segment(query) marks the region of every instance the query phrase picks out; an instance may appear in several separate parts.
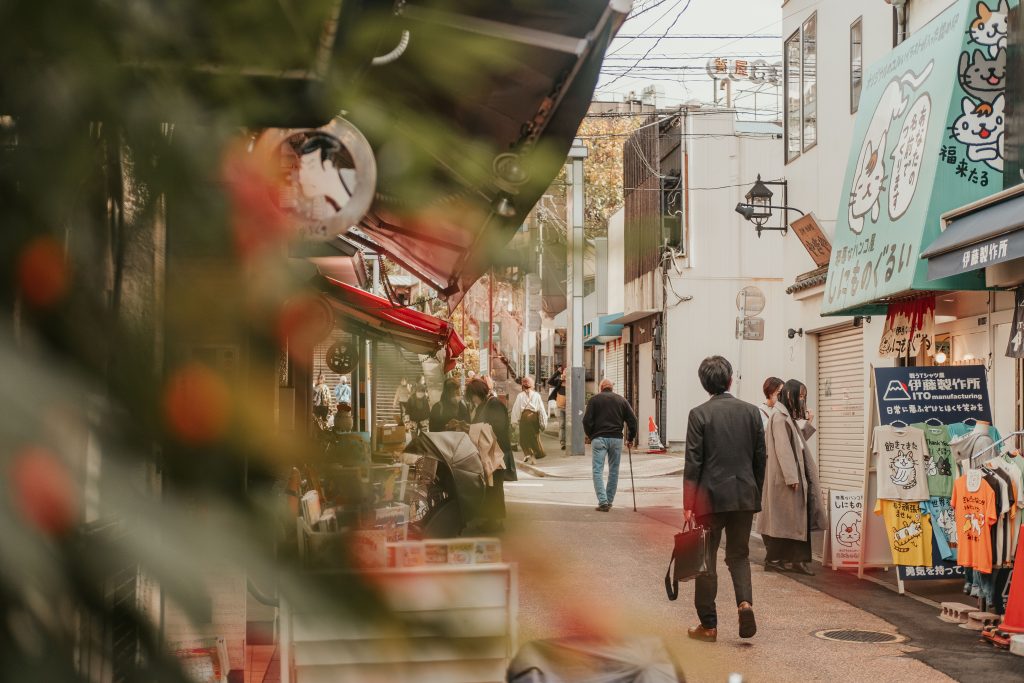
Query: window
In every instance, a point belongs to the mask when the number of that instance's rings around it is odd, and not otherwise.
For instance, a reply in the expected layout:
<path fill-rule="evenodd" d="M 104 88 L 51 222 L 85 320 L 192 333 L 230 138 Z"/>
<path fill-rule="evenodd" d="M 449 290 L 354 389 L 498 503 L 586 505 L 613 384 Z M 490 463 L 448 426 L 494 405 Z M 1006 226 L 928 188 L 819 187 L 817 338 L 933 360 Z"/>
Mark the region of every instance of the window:
<path fill-rule="evenodd" d="M 806 151 L 815 145 L 817 132 L 816 117 L 816 14 L 812 14 L 805 22 L 803 26 L 803 80 L 802 84 L 803 102 L 803 150 Z"/>
<path fill-rule="evenodd" d="M 786 159 L 787 163 L 799 156 L 801 151 L 800 136 L 801 123 L 800 104 L 800 31 L 798 30 L 786 40 L 784 50 L 784 68 L 786 116 L 785 115 Z"/>
<path fill-rule="evenodd" d="M 858 18 L 851 26 L 850 33 L 850 114 L 855 113 L 858 109 L 863 77 L 862 18 Z"/>
<path fill-rule="evenodd" d="M 786 161 L 788 163 L 815 145 L 817 141 L 816 45 L 816 14 L 812 14 L 803 24 L 801 28 L 786 39 L 784 46 L 784 69 Z"/>

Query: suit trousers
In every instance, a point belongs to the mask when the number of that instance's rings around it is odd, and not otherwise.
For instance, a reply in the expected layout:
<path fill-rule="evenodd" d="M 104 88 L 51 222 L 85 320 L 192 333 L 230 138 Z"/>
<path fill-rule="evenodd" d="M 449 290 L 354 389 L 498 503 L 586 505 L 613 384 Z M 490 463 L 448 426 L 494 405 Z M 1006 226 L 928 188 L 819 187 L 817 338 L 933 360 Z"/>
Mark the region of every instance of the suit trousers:
<path fill-rule="evenodd" d="M 702 626 L 706 628 L 717 628 L 716 600 L 718 587 L 717 567 L 717 554 L 724 530 L 726 539 L 725 562 L 731 575 L 737 606 L 744 601 L 753 604 L 750 566 L 749 561 L 749 542 L 754 512 L 750 511 L 718 513 L 700 517 L 697 522 L 711 530 L 710 544 L 712 573 L 696 578 L 694 592 L 695 606 Z"/>

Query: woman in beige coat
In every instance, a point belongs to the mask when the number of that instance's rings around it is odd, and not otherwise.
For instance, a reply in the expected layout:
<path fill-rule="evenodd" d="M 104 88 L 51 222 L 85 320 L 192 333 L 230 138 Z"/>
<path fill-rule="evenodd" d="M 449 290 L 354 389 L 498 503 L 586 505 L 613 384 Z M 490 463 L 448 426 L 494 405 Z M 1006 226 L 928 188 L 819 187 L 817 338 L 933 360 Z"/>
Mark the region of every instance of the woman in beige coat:
<path fill-rule="evenodd" d="M 806 387 L 797 380 L 789 380 L 783 387 L 780 398 L 771 411 L 766 432 L 767 465 L 762 497 L 762 508 L 758 520 L 758 530 L 762 536 L 767 550 L 765 570 L 784 571 L 812 574 L 805 564 L 811 560 L 810 531 L 826 528 L 827 522 L 819 491 L 818 466 L 805 440 L 814 433 L 806 407 Z M 808 420 L 804 427 L 799 427 L 795 420 Z"/>

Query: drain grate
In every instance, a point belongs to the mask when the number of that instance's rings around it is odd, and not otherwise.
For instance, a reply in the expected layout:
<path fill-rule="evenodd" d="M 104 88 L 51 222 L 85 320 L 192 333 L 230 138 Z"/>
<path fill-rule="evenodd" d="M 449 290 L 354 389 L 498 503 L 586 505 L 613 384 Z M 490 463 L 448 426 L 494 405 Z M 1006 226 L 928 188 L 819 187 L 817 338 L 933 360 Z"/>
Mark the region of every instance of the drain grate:
<path fill-rule="evenodd" d="M 661 493 L 678 491 L 679 487 L 673 487 L 665 486 L 661 487 L 655 486 L 643 486 L 634 488 L 636 493 Z"/>
<path fill-rule="evenodd" d="M 854 629 L 830 629 L 816 632 L 814 635 L 820 639 L 841 642 L 879 644 L 890 643 L 898 643 L 906 641 L 906 637 L 901 635 L 892 633 L 877 631 Z"/>

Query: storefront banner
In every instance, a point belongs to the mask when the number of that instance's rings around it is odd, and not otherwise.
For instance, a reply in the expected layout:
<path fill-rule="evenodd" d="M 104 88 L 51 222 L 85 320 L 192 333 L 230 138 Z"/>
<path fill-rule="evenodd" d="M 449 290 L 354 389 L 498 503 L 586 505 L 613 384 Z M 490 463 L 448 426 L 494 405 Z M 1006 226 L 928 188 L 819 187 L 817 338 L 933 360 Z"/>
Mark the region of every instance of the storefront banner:
<path fill-rule="evenodd" d="M 934 355 L 933 345 L 935 297 L 931 296 L 910 301 L 890 304 L 878 351 L 880 357 L 915 358 L 924 351 L 928 356 Z"/>
<path fill-rule="evenodd" d="M 868 306 L 885 297 L 916 290 L 984 289 L 984 278 L 977 271 L 929 282 L 926 263 L 920 259 L 921 250 L 940 234 L 940 215 L 1003 189 L 1004 81 L 1007 21 L 997 0 L 959 0 L 867 69 L 838 213 L 822 313 L 837 314 Z M 978 19 L 997 14 L 1004 18 L 993 22 Z"/>
<path fill-rule="evenodd" d="M 973 244 L 936 256 L 928 258 L 928 269 L 929 277 L 940 278 L 976 271 L 982 271 L 989 266 L 1024 257 L 1024 230 L 1019 230 L 981 242 Z"/>
<path fill-rule="evenodd" d="M 861 548 L 863 511 L 863 492 L 829 490 L 829 506 L 831 563 L 833 567 L 857 567 L 859 560 Z"/>
<path fill-rule="evenodd" d="M 1010 336 L 1005 355 L 1011 358 L 1024 358 L 1024 287 L 1015 290 L 1015 302 L 1014 313 L 1010 331 Z"/>
<path fill-rule="evenodd" d="M 875 387 L 881 424 L 890 424 L 897 420 L 910 424 L 934 418 L 947 425 L 973 418 L 992 423 L 992 414 L 987 385 L 985 367 L 980 365 L 875 368 Z"/>

